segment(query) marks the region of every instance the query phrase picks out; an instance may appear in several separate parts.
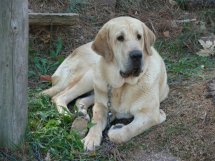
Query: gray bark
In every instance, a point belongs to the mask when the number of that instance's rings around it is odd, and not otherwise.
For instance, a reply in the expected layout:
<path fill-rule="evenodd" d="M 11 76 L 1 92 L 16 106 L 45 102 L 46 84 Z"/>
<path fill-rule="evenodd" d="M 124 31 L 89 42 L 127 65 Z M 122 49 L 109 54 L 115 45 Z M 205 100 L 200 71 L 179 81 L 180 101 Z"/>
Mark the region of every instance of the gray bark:
<path fill-rule="evenodd" d="M 0 3 L 0 68 L 0 147 L 7 147 L 12 148 L 18 145 L 23 140 L 26 127 L 27 119 L 27 87 L 28 53 L 28 0 L 1 0 Z"/>

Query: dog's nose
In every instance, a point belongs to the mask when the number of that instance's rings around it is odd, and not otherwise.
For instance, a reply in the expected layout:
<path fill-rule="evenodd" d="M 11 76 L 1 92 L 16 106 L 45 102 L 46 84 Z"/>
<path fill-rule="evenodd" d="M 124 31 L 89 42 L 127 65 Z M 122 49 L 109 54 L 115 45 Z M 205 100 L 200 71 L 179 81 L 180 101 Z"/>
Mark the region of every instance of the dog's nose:
<path fill-rule="evenodd" d="M 134 50 L 129 53 L 129 57 L 133 60 L 140 60 L 142 57 L 142 51 L 138 50 Z"/>

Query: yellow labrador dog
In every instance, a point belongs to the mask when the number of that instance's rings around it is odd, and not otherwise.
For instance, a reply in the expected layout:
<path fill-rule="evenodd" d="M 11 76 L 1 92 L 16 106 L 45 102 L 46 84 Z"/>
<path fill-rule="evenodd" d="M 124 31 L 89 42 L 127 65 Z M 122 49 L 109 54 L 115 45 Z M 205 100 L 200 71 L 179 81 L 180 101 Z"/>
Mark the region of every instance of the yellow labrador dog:
<path fill-rule="evenodd" d="M 76 103 L 80 111 L 85 114 L 86 118 L 89 118 L 87 114 L 87 108 L 94 103 L 93 110 L 93 116 L 92 121 L 95 125 L 91 127 L 87 135 L 83 140 L 85 149 L 88 150 L 94 150 L 96 146 L 100 145 L 102 137 L 102 132 L 105 128 L 107 124 L 108 107 L 116 118 L 125 118 L 134 117 L 133 121 L 127 125 L 113 125 L 108 132 L 108 136 L 111 141 L 118 143 L 126 142 L 135 136 L 140 134 L 145 130 L 155 125 L 162 123 L 166 119 L 166 115 L 160 108 L 160 102 L 164 100 L 168 94 L 169 88 L 167 84 L 167 76 L 164 62 L 156 50 L 152 46 L 155 40 L 155 36 L 151 30 L 142 22 L 134 18 L 128 17 L 118 17 L 107 22 L 99 31 L 94 41 L 84 45 L 78 48 L 61 64 L 52 77 L 53 87 L 42 92 L 54 98 L 53 101 L 56 105 L 59 112 L 64 113 L 68 103 L 79 96 L 94 89 L 94 94 L 78 100 Z M 107 106 L 108 101 L 110 105 Z"/>

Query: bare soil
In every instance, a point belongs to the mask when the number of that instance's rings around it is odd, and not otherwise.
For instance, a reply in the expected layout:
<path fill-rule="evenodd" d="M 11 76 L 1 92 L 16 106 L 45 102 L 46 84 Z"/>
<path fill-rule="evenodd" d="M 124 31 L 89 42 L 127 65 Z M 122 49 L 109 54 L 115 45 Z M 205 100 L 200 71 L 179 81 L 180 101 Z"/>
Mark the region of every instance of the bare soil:
<path fill-rule="evenodd" d="M 96 34 L 101 26 L 110 19 L 114 17 L 121 16 L 131 16 L 139 19 L 147 24 L 155 33 L 157 37 L 164 37 L 163 32 L 169 31 L 171 37 L 176 37 L 182 30 L 182 26 L 172 26 L 171 21 L 177 19 L 191 19 L 195 17 L 192 13 L 188 13 L 180 10 L 180 8 L 173 6 L 164 0 L 159 1 L 153 0 L 140 3 L 134 2 L 128 0 L 124 1 L 120 0 L 111 3 L 112 6 L 108 5 L 104 1 L 94 0 L 86 0 L 82 1 L 74 0 L 64 0 L 66 1 L 59 0 L 55 1 L 47 0 L 44 1 L 40 0 L 29 0 L 29 6 L 30 12 L 74 12 L 79 13 L 80 19 L 75 26 L 50 26 L 46 27 L 36 26 L 30 26 L 30 44 L 33 50 L 40 51 L 50 50 L 53 48 L 53 44 L 57 41 L 57 37 L 61 37 L 63 41 L 63 50 L 61 54 L 69 55 L 67 54 L 74 49 L 83 44 L 93 40 Z"/>
<path fill-rule="evenodd" d="M 214 160 L 215 158 L 214 154 L 215 148 L 215 107 L 209 99 L 205 99 L 205 95 L 207 94 L 206 86 L 206 82 L 198 82 L 196 83 L 191 83 L 184 85 L 171 86 L 170 89 L 169 97 L 161 104 L 161 108 L 167 113 L 167 120 L 162 124 L 153 128 L 153 130 L 149 130 L 147 134 L 144 134 L 139 137 L 135 138 L 133 141 L 136 146 L 130 149 L 129 153 L 126 152 L 126 159 L 129 160 L 189 160 L 197 161 L 198 160 Z"/>

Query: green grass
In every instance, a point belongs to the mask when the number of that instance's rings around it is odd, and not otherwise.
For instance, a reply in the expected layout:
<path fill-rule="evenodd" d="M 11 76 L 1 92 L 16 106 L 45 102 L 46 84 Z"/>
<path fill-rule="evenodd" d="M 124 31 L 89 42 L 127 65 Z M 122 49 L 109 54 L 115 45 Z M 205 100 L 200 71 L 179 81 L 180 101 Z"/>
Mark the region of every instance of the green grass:
<path fill-rule="evenodd" d="M 75 159 L 79 153 L 83 153 L 83 146 L 80 139 L 79 135 L 75 131 L 71 130 L 71 124 L 74 118 L 73 114 L 65 116 L 58 113 L 56 109 L 48 97 L 43 96 L 39 97 L 35 97 L 35 91 L 30 90 L 29 99 L 29 121 L 27 137 L 28 142 L 32 146 L 36 146 L 39 150 L 43 156 L 48 152 L 50 153 L 51 159 L 56 160 L 64 160 Z"/>
<path fill-rule="evenodd" d="M 53 73 L 56 69 L 62 62 L 65 58 L 64 56 L 60 55 L 60 53 L 62 49 L 62 39 L 60 38 L 58 38 L 56 42 L 56 44 L 54 44 L 54 48 L 52 50 L 44 51 L 36 51 L 31 49 L 31 47 L 30 46 L 29 55 L 29 78 L 37 77 L 43 75 L 48 75 L 53 74 Z"/>
<path fill-rule="evenodd" d="M 96 152 L 90 153 L 85 153 L 81 139 L 77 132 L 71 129 L 71 125 L 75 117 L 75 114 L 63 115 L 59 114 L 55 106 L 51 102 L 50 98 L 46 96 L 42 96 L 38 97 L 34 95 L 39 92 L 36 90 L 29 89 L 29 118 L 28 129 L 26 135 L 26 143 L 31 147 L 30 154 L 31 158 L 35 158 L 35 155 L 39 154 L 39 159 L 44 159 L 47 155 L 49 153 L 51 160 L 75 160 L 79 161 L 82 160 L 101 160 L 99 161 L 113 160 L 112 157 L 108 158 L 108 155 L 104 155 L 104 152 L 101 150 Z"/>
<path fill-rule="evenodd" d="M 211 60 L 208 58 L 204 58 L 191 55 L 187 55 L 187 56 L 181 58 L 177 60 L 166 59 L 167 69 L 168 71 L 174 79 L 173 81 L 179 77 L 186 79 L 198 77 L 204 77 L 204 74 L 203 74 L 207 69 L 212 68 L 213 64 L 214 66 L 213 60 Z"/>
<path fill-rule="evenodd" d="M 165 62 L 167 68 L 169 81 L 170 83 L 173 82 L 181 81 L 195 78 L 196 79 L 203 79 L 205 75 L 204 73 L 211 70 L 212 69 L 214 69 L 215 65 L 215 58 L 213 57 L 202 57 L 197 55 L 196 53 L 200 48 L 199 43 L 198 45 L 198 40 L 201 36 L 201 33 L 195 32 L 192 31 L 192 26 L 188 25 L 184 26 L 183 31 L 177 38 L 178 39 L 173 38 L 167 39 L 161 39 L 157 40 L 155 46 L 162 56 Z"/>
<path fill-rule="evenodd" d="M 91 3 L 87 0 L 73 0 L 72 2 L 71 0 L 68 8 L 69 13 L 70 12 L 79 13 L 81 9 L 82 10 L 83 10 L 85 6 L 89 3 Z"/>

